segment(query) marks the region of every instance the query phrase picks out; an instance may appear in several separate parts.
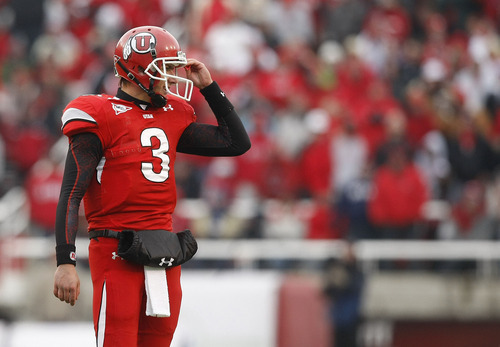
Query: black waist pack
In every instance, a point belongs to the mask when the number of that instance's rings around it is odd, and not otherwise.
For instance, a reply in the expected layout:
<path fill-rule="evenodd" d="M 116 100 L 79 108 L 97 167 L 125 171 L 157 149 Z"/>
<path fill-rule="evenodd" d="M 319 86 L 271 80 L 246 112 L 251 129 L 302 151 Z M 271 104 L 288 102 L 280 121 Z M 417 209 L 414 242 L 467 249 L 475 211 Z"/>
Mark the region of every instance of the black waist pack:
<path fill-rule="evenodd" d="M 127 230 L 123 230 L 120 234 L 118 246 L 118 255 L 127 260 L 141 265 L 145 265 L 155 267 L 171 267 L 180 265 L 191 259 L 196 253 L 198 248 L 197 243 L 190 230 L 187 229 L 178 233 L 174 233 L 166 230 L 143 230 L 139 231 Z"/>

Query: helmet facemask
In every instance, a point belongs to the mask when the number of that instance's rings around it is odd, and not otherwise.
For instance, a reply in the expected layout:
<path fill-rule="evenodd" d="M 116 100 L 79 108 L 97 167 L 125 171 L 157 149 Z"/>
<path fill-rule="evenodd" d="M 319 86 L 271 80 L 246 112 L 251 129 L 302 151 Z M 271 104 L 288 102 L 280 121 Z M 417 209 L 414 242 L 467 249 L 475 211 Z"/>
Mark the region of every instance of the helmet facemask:
<path fill-rule="evenodd" d="M 176 57 L 166 57 L 154 58 L 152 62 L 147 67 L 144 72 L 151 80 L 165 81 L 167 93 L 178 97 L 187 101 L 191 99 L 193 88 L 193 81 L 178 75 L 178 69 L 186 66 L 187 62 L 186 56 L 184 52 L 179 51 Z M 170 80 L 170 83 L 175 82 L 173 86 L 168 85 Z M 174 74 L 170 73 L 173 69 Z"/>

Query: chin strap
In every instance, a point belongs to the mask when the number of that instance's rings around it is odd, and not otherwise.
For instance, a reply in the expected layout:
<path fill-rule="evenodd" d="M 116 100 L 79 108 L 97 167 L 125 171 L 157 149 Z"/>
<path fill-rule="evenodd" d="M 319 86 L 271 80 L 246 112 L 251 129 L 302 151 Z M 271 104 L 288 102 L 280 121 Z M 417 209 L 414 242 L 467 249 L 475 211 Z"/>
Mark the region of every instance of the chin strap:
<path fill-rule="evenodd" d="M 167 99 L 162 95 L 154 92 L 153 87 L 154 81 L 150 78 L 150 85 L 148 90 L 135 76 L 135 75 L 130 72 L 120 60 L 115 61 L 126 73 L 128 78 L 135 83 L 145 92 L 146 92 L 151 99 L 151 105 L 157 108 L 163 107 L 167 104 Z M 156 54 L 153 55 L 156 56 Z"/>

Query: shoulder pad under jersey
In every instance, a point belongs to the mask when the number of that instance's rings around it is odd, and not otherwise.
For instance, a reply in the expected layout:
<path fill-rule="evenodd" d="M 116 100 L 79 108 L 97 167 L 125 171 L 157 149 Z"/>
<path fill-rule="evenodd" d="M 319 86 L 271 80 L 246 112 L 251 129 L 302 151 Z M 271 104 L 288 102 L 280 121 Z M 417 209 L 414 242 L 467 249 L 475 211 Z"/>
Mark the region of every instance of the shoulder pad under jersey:
<path fill-rule="evenodd" d="M 78 133 L 87 132 L 97 133 L 101 119 L 105 115 L 101 111 L 103 107 L 111 97 L 111 96 L 103 94 L 97 95 L 83 95 L 71 101 L 65 108 L 61 119 L 62 123 L 62 132 L 69 137 Z"/>

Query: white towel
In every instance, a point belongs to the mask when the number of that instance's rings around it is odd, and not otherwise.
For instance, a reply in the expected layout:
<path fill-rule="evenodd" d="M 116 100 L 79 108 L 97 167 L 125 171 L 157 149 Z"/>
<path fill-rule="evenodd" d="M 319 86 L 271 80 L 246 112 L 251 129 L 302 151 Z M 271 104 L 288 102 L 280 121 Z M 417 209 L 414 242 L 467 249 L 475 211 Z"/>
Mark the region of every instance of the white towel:
<path fill-rule="evenodd" d="M 146 266 L 144 267 L 145 279 L 145 286 L 147 298 L 146 309 L 146 315 L 156 317 L 170 317 L 170 309 L 168 288 L 165 269 Z"/>

